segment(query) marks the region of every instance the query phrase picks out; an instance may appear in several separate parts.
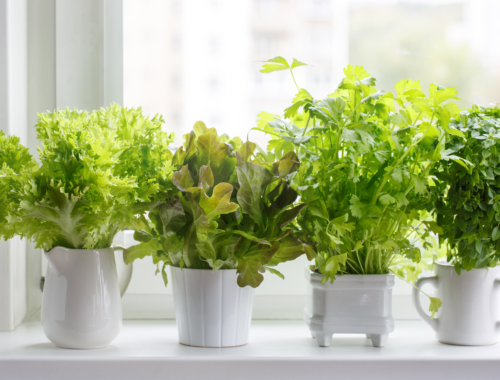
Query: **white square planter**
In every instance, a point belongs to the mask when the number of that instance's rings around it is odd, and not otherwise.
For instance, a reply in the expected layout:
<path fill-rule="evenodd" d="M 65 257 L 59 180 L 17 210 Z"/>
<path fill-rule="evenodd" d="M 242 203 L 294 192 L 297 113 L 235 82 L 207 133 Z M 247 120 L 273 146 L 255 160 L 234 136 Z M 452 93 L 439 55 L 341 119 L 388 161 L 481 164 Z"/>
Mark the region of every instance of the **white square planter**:
<path fill-rule="evenodd" d="M 307 266 L 305 274 L 310 284 L 310 294 L 307 305 L 304 310 L 304 320 L 311 332 L 312 336 L 316 338 L 318 345 L 326 347 L 330 345 L 333 334 L 342 333 L 350 333 L 365 334 L 371 338 L 374 347 L 383 347 L 387 340 L 388 336 L 394 329 L 394 321 L 392 315 L 392 288 L 394 284 L 394 274 L 380 275 L 349 275 L 337 276 L 333 284 L 329 282 L 321 285 L 322 274 L 314 273 Z"/>

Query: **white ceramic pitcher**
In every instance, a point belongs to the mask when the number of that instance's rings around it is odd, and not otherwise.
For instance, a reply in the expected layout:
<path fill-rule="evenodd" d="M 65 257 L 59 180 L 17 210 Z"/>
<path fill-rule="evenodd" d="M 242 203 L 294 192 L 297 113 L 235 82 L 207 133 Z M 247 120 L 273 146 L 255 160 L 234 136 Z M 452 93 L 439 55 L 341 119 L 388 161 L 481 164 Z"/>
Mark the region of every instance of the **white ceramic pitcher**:
<path fill-rule="evenodd" d="M 436 276 L 419 279 L 415 284 L 419 289 L 426 284 L 432 284 L 437 290 L 437 296 L 442 300 L 442 305 L 438 314 L 438 318 L 431 319 L 423 310 L 420 303 L 420 293 L 418 289 L 413 289 L 413 301 L 418 313 L 436 332 L 438 340 L 443 343 L 459 345 L 490 345 L 499 342 L 500 322 L 500 315 L 499 311 L 500 303 L 500 267 L 479 269 L 468 271 L 463 270 L 461 276 L 457 274 L 453 266 L 443 261 L 439 261 L 435 266 Z"/>
<path fill-rule="evenodd" d="M 64 348 L 85 349 L 100 348 L 109 345 L 118 335 L 121 329 L 122 317 L 121 296 L 116 267 L 114 249 L 123 249 L 119 247 L 89 250 L 56 247 L 44 254 L 49 262 L 46 275 L 42 301 L 42 326 L 46 335 L 56 346 Z M 122 284 L 123 293 L 128 284 Z"/>

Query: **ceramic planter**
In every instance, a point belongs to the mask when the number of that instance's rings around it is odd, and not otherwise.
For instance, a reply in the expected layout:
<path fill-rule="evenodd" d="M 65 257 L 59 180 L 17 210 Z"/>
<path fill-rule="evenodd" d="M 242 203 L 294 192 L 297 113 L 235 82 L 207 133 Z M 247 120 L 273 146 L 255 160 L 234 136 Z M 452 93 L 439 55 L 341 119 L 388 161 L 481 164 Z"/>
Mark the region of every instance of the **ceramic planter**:
<path fill-rule="evenodd" d="M 322 274 L 314 273 L 307 267 L 305 274 L 310 284 L 310 294 L 308 298 L 308 304 L 304 310 L 304 320 L 319 345 L 325 347 L 330 346 L 332 335 L 340 333 L 365 334 L 370 338 L 374 347 L 384 347 L 389 335 L 394 329 L 394 321 L 392 315 L 392 288 L 394 284 L 394 274 L 380 275 L 349 275 L 337 276 L 333 284 L 327 283 L 321 285 Z"/>
<path fill-rule="evenodd" d="M 490 345 L 499 342 L 500 322 L 500 267 L 479 269 L 473 269 L 469 271 L 462 270 L 461 275 L 457 274 L 453 266 L 443 261 L 439 261 L 435 266 L 436 276 L 419 279 L 415 285 L 420 288 L 426 284 L 431 284 L 437 289 L 437 296 L 442 300 L 442 305 L 438 314 L 437 318 L 431 319 L 423 310 L 420 303 L 420 293 L 416 288 L 413 292 L 413 301 L 419 315 L 435 330 L 438 340 L 443 343 L 458 345 Z"/>
<path fill-rule="evenodd" d="M 244 288 L 238 287 L 236 270 L 221 270 L 183 269 L 176 267 L 171 267 L 175 310 L 180 344 L 203 347 L 233 347 L 247 344 L 252 313 L 254 289 L 248 286 Z"/>
<path fill-rule="evenodd" d="M 101 348 L 110 344 L 119 334 L 122 324 L 122 313 L 120 291 L 116 268 L 114 248 L 110 248 L 90 250 L 56 247 L 45 254 L 49 262 L 46 275 L 42 301 L 42 326 L 47 338 L 57 346 L 62 348 L 85 349 Z"/>

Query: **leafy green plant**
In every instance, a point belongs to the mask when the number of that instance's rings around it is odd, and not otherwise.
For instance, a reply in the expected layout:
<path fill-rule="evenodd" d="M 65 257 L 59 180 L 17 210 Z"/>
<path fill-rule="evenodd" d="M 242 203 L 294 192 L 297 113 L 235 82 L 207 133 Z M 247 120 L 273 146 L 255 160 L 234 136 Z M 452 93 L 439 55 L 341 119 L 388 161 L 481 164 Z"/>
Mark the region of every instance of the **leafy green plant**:
<path fill-rule="evenodd" d="M 14 226 L 9 221 L 17 212 L 20 203 L 19 194 L 29 173 L 37 169 L 37 163 L 30 154 L 27 148 L 22 145 L 19 138 L 15 136 L 6 136 L 3 131 L 0 131 L 0 238 L 9 239 L 13 237 L 15 233 Z"/>
<path fill-rule="evenodd" d="M 301 165 L 294 152 L 289 152 L 276 162 L 268 163 L 265 155 L 255 155 L 256 145 L 248 141 L 243 143 L 239 138 L 229 139 L 226 135 L 218 136 L 216 130 L 207 128 L 203 122 L 197 122 L 191 133 L 184 136 L 184 145 L 176 151 L 172 162 L 180 168 L 172 176 L 177 190 L 169 193 L 162 203 L 148 214 L 149 221 L 144 217 L 139 220 L 134 237 L 142 243 L 129 249 L 123 254 L 127 263 L 151 255 L 155 264 L 163 263 L 161 271 L 167 285 L 166 265 L 199 269 L 237 269 L 239 286 L 257 287 L 263 280 L 263 274 L 266 270 L 283 277 L 274 267 L 281 262 L 292 260 L 307 252 L 307 246 L 296 236 L 292 223 L 304 207 L 303 203 L 293 207 L 298 195 L 289 183 Z"/>
<path fill-rule="evenodd" d="M 323 274 L 323 282 L 334 281 L 336 274 L 386 274 L 391 272 L 413 283 L 422 269 L 426 269 L 433 259 L 423 261 L 419 243 L 425 249 L 432 244 L 430 232 L 440 232 L 439 225 L 429 217 L 432 210 L 432 198 L 428 188 L 433 184 L 430 172 L 440 160 L 450 160 L 465 165 L 462 159 L 445 150 L 446 137 L 456 134 L 456 130 L 449 127 L 449 120 L 460 111 L 451 100 L 456 98 L 456 90 L 431 84 L 429 97 L 424 94 L 419 81 L 403 80 L 395 84 L 396 95 L 375 89 L 376 80 L 362 67 L 349 65 L 344 70 L 345 76 L 336 91 L 324 99 L 314 99 L 308 91 L 298 88 L 292 105 L 285 110 L 283 118 L 263 112 L 256 129 L 272 135 L 267 149 L 277 154 L 283 151 L 294 150 L 303 164 L 293 180 L 306 207 L 298 218 L 302 239 L 315 248 L 315 270 Z M 431 298 L 431 311 L 435 312 L 441 303 L 438 299 Z M 272 72 L 268 69 L 261 72 Z"/>
<path fill-rule="evenodd" d="M 173 171 L 171 164 L 172 155 L 166 147 L 174 139 L 161 130 L 163 119 L 156 117 L 152 119 L 143 117 L 140 109 L 125 109 L 115 104 L 107 108 L 90 113 L 80 111 L 60 110 L 56 112 L 40 114 L 36 126 L 39 140 L 44 144 L 40 151 L 40 168 L 27 177 L 27 183 L 19 195 L 21 202 L 17 215 L 11 219 L 18 234 L 35 241 L 38 247 L 48 250 L 55 246 L 91 249 L 109 247 L 116 233 L 134 224 L 137 217 L 156 205 L 173 184 L 168 179 Z"/>
<path fill-rule="evenodd" d="M 453 135 L 446 145 L 446 154 L 460 157 L 462 161 L 453 160 L 443 161 L 435 168 L 436 185 L 433 189 L 437 214 L 437 222 L 441 228 L 439 232 L 440 242 L 446 244 L 448 261 L 453 263 L 458 274 L 464 269 L 468 271 L 474 268 L 494 267 L 499 264 L 500 256 L 500 107 L 476 107 L 463 111 L 450 122 L 450 126 L 453 130 Z"/>

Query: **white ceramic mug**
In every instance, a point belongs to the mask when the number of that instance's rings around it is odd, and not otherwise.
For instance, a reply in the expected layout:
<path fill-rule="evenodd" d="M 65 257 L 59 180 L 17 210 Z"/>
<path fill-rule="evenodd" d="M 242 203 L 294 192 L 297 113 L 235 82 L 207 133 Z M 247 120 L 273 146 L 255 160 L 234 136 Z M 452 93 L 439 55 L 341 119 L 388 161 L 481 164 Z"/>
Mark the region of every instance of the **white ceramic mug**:
<path fill-rule="evenodd" d="M 47 338 L 57 346 L 64 348 L 87 349 L 104 347 L 110 344 L 118 335 L 121 329 L 122 321 L 122 314 L 121 297 L 116 268 L 114 248 L 88 250 L 80 249 L 69 249 L 61 247 L 56 247 L 45 254 L 49 262 L 45 280 L 42 303 L 42 326 Z"/>
<path fill-rule="evenodd" d="M 415 284 L 419 289 L 426 284 L 432 284 L 437 290 L 437 296 L 443 301 L 437 318 L 432 319 L 423 311 L 420 301 L 420 290 L 413 288 L 413 301 L 418 313 L 436 332 L 438 340 L 443 343 L 459 345 L 490 345 L 499 342 L 500 322 L 500 315 L 499 311 L 500 303 L 500 267 L 479 269 L 468 271 L 463 270 L 459 276 L 452 265 L 441 259 L 435 266 L 436 276 L 419 279 Z"/>

